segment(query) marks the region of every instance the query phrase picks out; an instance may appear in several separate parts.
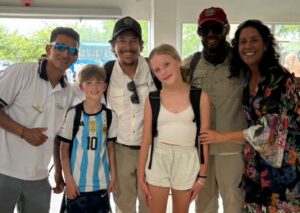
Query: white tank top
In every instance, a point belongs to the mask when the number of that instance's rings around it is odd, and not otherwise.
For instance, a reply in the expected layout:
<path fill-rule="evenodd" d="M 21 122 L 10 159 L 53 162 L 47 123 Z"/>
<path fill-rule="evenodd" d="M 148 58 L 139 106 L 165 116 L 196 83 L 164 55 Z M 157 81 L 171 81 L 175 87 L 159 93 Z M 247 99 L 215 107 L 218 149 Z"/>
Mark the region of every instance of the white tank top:
<path fill-rule="evenodd" d="M 196 132 L 197 130 L 195 121 L 193 122 L 194 117 L 194 113 L 191 104 L 187 108 L 180 112 L 176 113 L 169 111 L 161 104 L 157 122 L 157 126 L 158 134 L 156 141 L 175 145 L 186 146 L 194 146 L 195 144 Z"/>

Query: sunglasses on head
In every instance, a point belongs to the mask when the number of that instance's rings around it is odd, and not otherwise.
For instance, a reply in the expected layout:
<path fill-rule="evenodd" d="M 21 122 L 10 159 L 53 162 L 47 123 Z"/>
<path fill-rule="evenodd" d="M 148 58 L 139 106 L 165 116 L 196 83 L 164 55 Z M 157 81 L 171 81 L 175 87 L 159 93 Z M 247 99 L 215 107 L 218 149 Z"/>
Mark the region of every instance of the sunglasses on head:
<path fill-rule="evenodd" d="M 137 95 L 137 91 L 136 86 L 134 81 L 129 82 L 127 85 L 127 89 L 130 91 L 134 93 L 130 96 L 130 99 L 133 104 L 138 104 L 140 103 L 138 93 Z"/>
<path fill-rule="evenodd" d="M 65 51 L 67 49 L 70 55 L 75 56 L 79 55 L 78 54 L 78 49 L 77 47 L 73 47 L 66 45 L 62 43 L 54 42 L 49 43 L 54 46 L 53 47 L 57 50 L 61 52 Z"/>
<path fill-rule="evenodd" d="M 217 23 L 211 23 L 209 24 L 204 24 L 198 28 L 199 35 L 202 36 L 206 36 L 208 35 L 210 30 L 211 30 L 213 34 L 222 34 L 222 33 L 224 29 L 224 25 Z"/>

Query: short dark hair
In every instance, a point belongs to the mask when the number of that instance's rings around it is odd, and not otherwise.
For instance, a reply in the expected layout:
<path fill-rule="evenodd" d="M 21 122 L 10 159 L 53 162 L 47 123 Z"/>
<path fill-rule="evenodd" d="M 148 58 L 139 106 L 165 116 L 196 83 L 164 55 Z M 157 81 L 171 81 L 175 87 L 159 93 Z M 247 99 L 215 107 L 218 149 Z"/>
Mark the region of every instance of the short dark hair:
<path fill-rule="evenodd" d="M 79 43 L 80 41 L 80 36 L 74 29 L 67 27 L 58 27 L 54 29 L 51 33 L 50 42 L 56 41 L 54 40 L 56 39 L 58 35 L 65 35 L 72 38 Z"/>

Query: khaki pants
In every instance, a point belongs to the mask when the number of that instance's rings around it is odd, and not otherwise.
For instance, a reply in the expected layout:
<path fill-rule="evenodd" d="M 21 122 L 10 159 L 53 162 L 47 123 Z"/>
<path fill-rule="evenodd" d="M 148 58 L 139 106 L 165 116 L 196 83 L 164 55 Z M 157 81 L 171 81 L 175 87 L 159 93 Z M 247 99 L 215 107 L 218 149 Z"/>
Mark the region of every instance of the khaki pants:
<path fill-rule="evenodd" d="M 144 202 L 142 195 L 138 189 L 137 178 L 137 170 L 139 150 L 130 149 L 119 144 L 116 144 L 115 147 L 116 160 L 117 180 L 117 184 L 115 192 L 114 191 L 113 196 L 116 206 L 116 213 L 136 213 L 136 202 L 138 197 L 139 205 L 139 213 L 147 213 L 148 211 Z"/>
<path fill-rule="evenodd" d="M 208 177 L 205 185 L 198 195 L 196 202 L 196 213 L 218 213 L 218 197 L 220 192 L 221 197 L 223 201 L 224 213 L 241 213 L 244 202 L 245 197 L 245 193 L 243 189 L 239 187 L 240 182 L 241 183 L 244 167 L 243 159 L 242 154 L 238 154 L 234 155 L 209 155 L 208 172 Z"/>

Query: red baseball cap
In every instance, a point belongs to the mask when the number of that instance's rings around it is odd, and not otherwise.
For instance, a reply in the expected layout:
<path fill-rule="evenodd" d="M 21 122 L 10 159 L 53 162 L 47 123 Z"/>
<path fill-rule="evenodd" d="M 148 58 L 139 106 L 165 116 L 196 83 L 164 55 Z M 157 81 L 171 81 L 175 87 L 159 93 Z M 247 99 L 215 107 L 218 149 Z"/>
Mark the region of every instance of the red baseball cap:
<path fill-rule="evenodd" d="M 223 24 L 223 25 L 228 23 L 227 17 L 223 9 L 216 7 L 211 7 L 206 9 L 205 9 L 200 13 L 198 21 L 198 26 L 200 26 L 204 23 L 208 21 L 214 21 Z"/>

